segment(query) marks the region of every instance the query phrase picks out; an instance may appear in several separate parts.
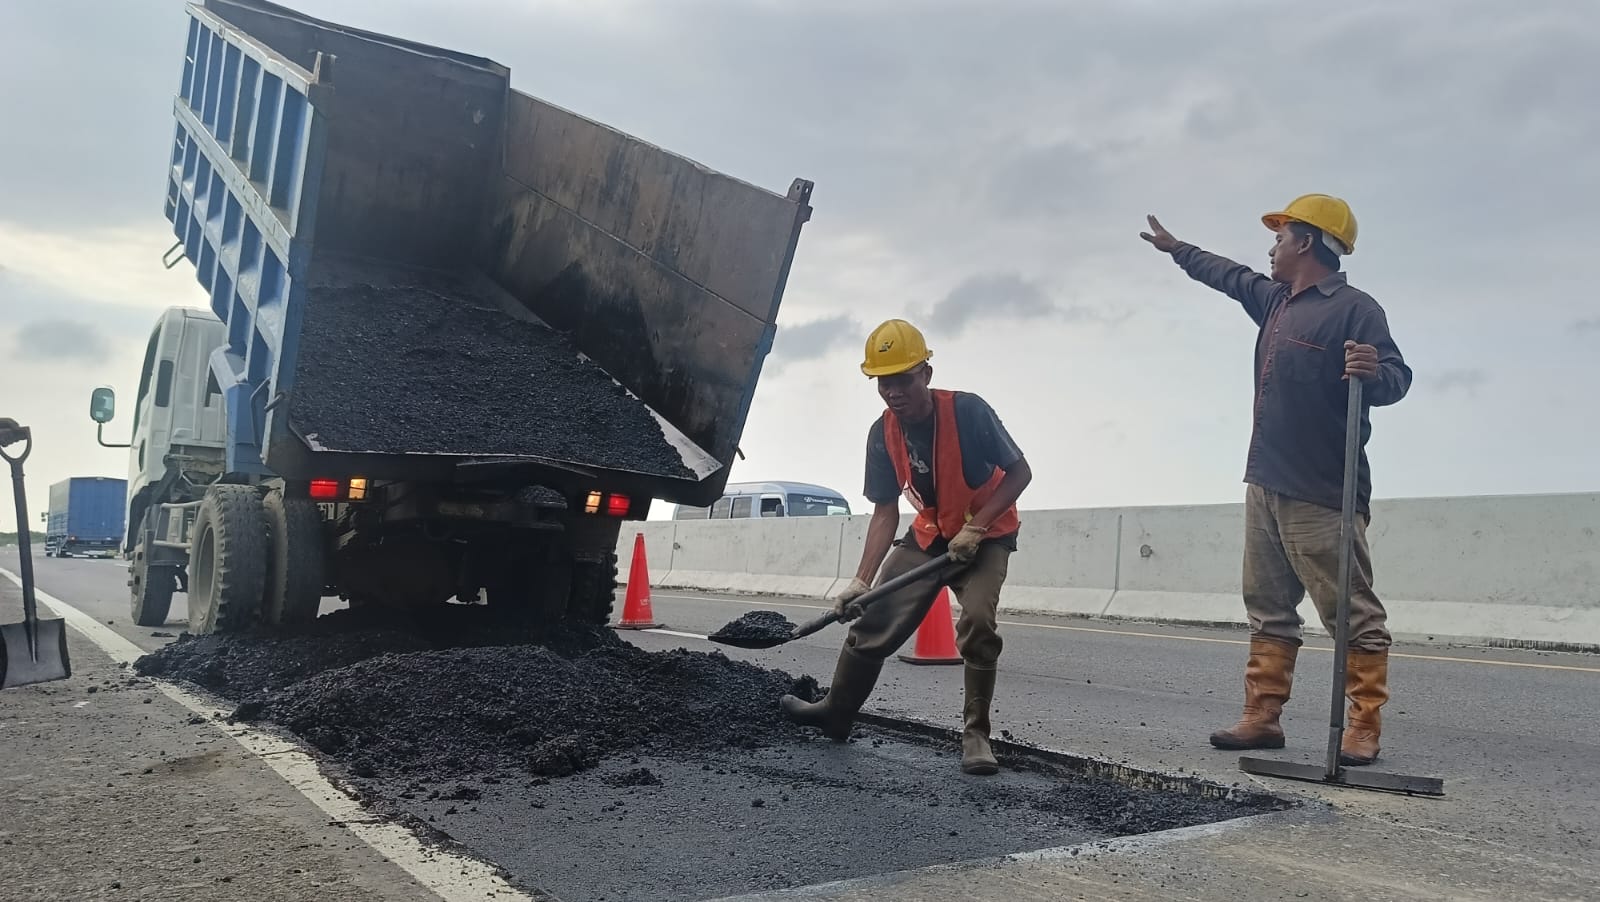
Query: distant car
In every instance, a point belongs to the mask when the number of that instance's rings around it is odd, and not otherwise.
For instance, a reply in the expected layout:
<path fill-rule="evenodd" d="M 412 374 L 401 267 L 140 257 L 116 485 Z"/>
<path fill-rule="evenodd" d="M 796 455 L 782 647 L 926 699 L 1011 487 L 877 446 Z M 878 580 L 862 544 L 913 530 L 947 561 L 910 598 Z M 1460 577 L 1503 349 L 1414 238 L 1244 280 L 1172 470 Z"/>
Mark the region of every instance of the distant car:
<path fill-rule="evenodd" d="M 675 506 L 673 520 L 732 519 L 814 516 L 847 516 L 852 514 L 848 503 L 838 491 L 818 485 L 794 482 L 761 482 L 757 483 L 731 483 L 726 486 L 723 496 L 710 507 Z"/>

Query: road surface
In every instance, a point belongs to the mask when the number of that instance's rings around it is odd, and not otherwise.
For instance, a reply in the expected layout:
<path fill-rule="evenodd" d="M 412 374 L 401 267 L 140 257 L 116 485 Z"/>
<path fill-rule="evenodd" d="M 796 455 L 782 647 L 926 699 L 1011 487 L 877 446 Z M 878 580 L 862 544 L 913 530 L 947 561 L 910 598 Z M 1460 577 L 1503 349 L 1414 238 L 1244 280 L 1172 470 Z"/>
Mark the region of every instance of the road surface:
<path fill-rule="evenodd" d="M 994 867 L 924 871 L 809 890 L 806 898 L 945 899 L 1256 899 L 1586 899 L 1600 879 L 1600 785 L 1600 726 L 1591 714 L 1600 686 L 1600 656 L 1435 646 L 1396 646 L 1379 770 L 1443 777 L 1447 796 L 1428 800 L 1248 777 L 1237 770 L 1237 754 L 1211 750 L 1204 737 L 1237 717 L 1246 638 L 1243 632 L 1049 618 L 1008 617 L 993 722 L 1020 740 L 1160 771 L 1187 773 L 1330 802 L 1328 813 L 1071 858 L 1010 861 Z M 33 741 L 12 713 L 38 692 L 0 699 L 0 738 L 9 759 L 28 761 L 20 816 L 3 829 L 0 887 L 27 880 L 34 898 L 80 898 L 69 889 L 94 861 L 105 881 L 143 889 L 127 898 L 161 898 L 159 887 L 173 885 L 137 865 L 152 847 L 169 860 L 197 829 L 162 822 L 225 824 L 246 816 L 252 826 L 226 834 L 239 883 L 214 885 L 218 899 L 265 892 L 266 860 L 288 874 L 296 868 L 341 890 L 325 898 L 417 898 L 411 875 L 324 819 L 294 790 L 237 748 L 222 753 L 229 779 L 192 782 L 147 822 L 132 817 L 155 796 L 126 789 L 143 761 L 212 773 L 217 757 L 191 761 L 221 746 L 160 696 L 142 710 L 121 702 L 146 689 L 117 693 L 117 705 L 88 732 L 57 731 Z M 121 562 L 38 559 L 38 584 L 144 650 L 157 648 L 183 629 L 181 594 L 168 625 L 157 631 L 128 623 Z M 815 602 L 795 599 L 719 598 L 657 590 L 653 598 L 655 614 L 669 632 L 627 632 L 626 638 L 647 649 L 710 647 L 699 638 L 750 608 L 778 609 L 797 622 L 822 610 Z M 914 666 L 892 660 L 868 709 L 954 726 L 960 718 L 960 667 Z M 1326 642 L 1311 641 L 1303 653 L 1285 723 L 1291 741 L 1282 758 L 1311 762 L 1320 759 L 1331 667 Z M 778 649 L 727 654 L 828 681 L 843 629 L 835 628 Z M 93 646 L 74 636 L 75 679 L 48 690 L 58 697 L 115 672 Z M 90 841 L 66 842 L 66 833 L 35 829 L 30 820 L 59 808 L 96 823 Z M 83 786 L 63 804 L 33 787 Z M 202 860 L 193 873 L 217 881 L 224 875 Z M 0 567 L 16 571 L 15 552 L 4 552 Z M 286 836 L 307 829 L 304 843 L 289 846 Z M 213 898 L 191 885 L 186 898 Z M 865 847 L 893 837 L 862 837 Z"/>

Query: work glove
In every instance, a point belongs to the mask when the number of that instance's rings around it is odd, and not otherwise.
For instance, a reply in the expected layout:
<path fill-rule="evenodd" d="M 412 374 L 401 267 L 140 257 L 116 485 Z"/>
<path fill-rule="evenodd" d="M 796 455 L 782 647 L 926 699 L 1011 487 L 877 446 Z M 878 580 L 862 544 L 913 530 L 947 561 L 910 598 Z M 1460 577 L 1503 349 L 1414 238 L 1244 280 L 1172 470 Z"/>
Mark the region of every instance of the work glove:
<path fill-rule="evenodd" d="M 11 418 L 0 418 L 0 448 L 22 441 L 27 438 L 27 430 Z"/>
<path fill-rule="evenodd" d="M 835 597 L 833 611 L 838 617 L 840 622 L 848 622 L 861 616 L 864 612 L 863 606 L 854 603 L 856 599 L 868 592 L 870 587 L 858 577 L 852 579 L 848 586 Z"/>
<path fill-rule="evenodd" d="M 975 558 L 980 544 L 986 536 L 988 529 L 967 523 L 949 543 L 948 548 L 949 554 L 952 561 L 963 564 L 971 562 Z"/>

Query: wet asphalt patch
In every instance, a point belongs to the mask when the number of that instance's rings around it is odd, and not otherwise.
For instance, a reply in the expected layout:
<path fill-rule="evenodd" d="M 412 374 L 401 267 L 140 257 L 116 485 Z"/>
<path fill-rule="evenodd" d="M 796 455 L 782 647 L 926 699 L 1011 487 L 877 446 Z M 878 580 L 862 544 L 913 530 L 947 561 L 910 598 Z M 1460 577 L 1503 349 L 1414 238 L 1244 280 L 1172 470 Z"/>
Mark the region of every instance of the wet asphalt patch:
<path fill-rule="evenodd" d="M 494 861 L 526 886 L 571 902 L 679 902 L 808 885 L 1076 844 L 1260 813 L 1259 804 L 1136 790 L 1109 780 L 1064 775 L 1041 769 L 1009 770 L 988 778 L 960 775 L 957 749 L 881 728 L 865 727 L 846 745 L 814 740 L 742 753 L 718 752 L 688 757 L 641 756 L 557 781 L 496 783 L 470 803 L 403 795 L 400 784 L 369 784 L 408 814 Z"/>
<path fill-rule="evenodd" d="M 436 839 L 450 839 L 505 868 L 517 882 L 570 901 L 696 899 L 842 879 L 1230 819 L 1265 810 L 1259 797 L 1219 798 L 1131 787 L 1123 782 L 1061 768 L 1027 753 L 1002 755 L 1003 773 L 989 778 L 963 776 L 954 739 L 872 724 L 860 726 L 851 743 L 835 744 L 783 720 L 776 701 L 788 691 L 813 700 L 821 694 L 815 681 L 699 650 L 644 651 L 604 628 L 568 627 L 547 631 L 508 627 L 485 608 L 446 606 L 418 615 L 354 610 L 328 615 L 298 633 L 184 638 L 134 663 L 140 674 L 193 682 L 237 703 L 234 719 L 275 725 L 304 739 L 375 810 L 421 826 Z"/>

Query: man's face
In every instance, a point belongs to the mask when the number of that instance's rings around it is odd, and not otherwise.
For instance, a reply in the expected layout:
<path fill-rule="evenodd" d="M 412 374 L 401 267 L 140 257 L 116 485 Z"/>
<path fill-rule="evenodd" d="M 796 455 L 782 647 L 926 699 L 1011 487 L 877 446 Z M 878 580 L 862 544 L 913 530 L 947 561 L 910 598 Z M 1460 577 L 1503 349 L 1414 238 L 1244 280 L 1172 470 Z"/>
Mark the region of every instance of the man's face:
<path fill-rule="evenodd" d="M 1271 277 L 1277 281 L 1291 282 L 1298 271 L 1298 267 L 1304 242 L 1296 236 L 1287 223 L 1275 230 L 1276 239 L 1269 251 L 1269 259 L 1271 263 Z"/>
<path fill-rule="evenodd" d="M 878 393 L 888 408 L 900 419 L 916 422 L 926 418 L 932 413 L 931 378 L 932 368 L 925 364 L 909 372 L 876 378 Z"/>

